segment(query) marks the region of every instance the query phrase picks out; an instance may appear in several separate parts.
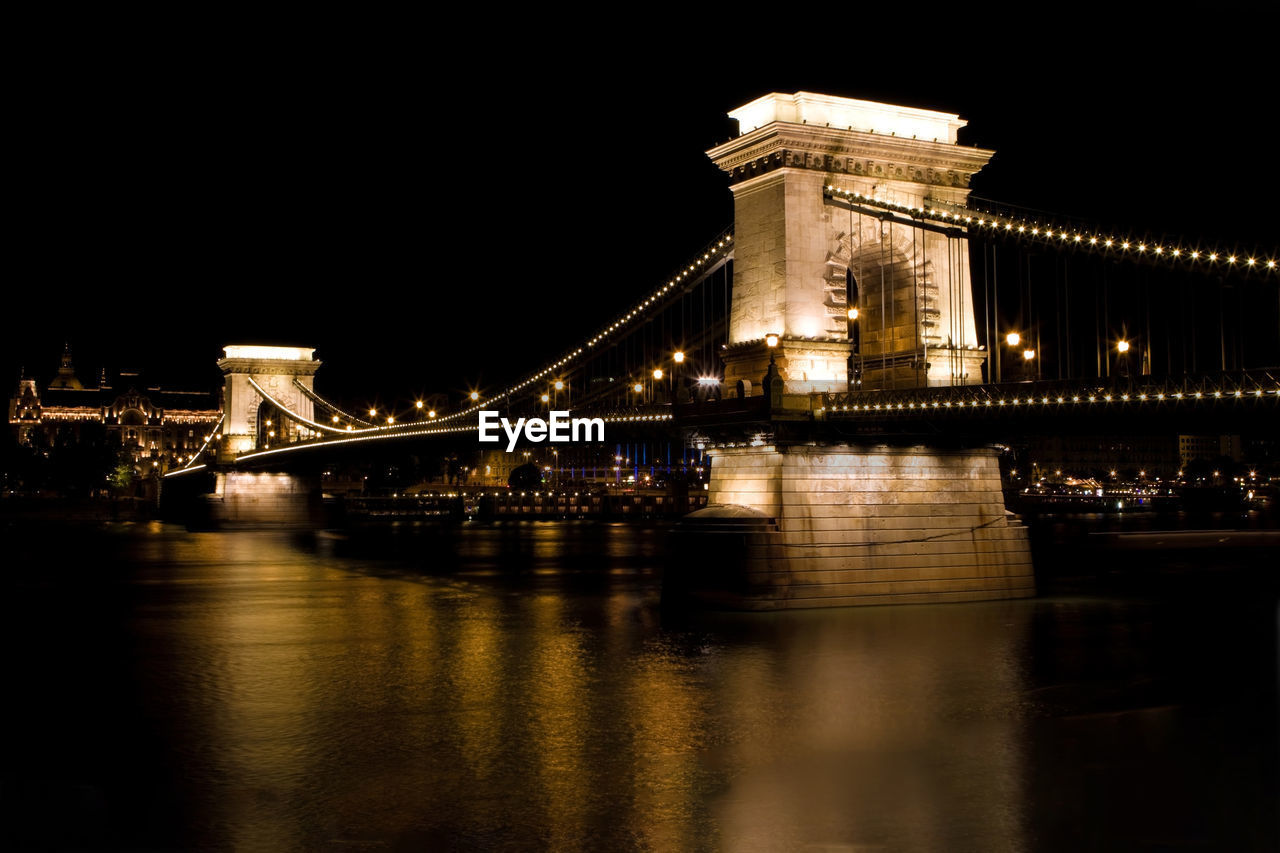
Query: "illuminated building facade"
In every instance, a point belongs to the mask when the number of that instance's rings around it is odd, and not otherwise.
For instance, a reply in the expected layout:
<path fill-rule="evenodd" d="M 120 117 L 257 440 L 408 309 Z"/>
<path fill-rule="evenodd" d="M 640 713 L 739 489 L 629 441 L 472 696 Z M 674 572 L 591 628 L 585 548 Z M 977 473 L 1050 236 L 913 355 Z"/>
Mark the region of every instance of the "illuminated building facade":
<path fill-rule="evenodd" d="M 218 397 L 210 392 L 177 391 L 146 384 L 138 372 L 121 371 L 113 384 L 103 370 L 96 387 L 87 387 L 77 378 L 69 349 L 64 351 L 57 374 L 41 392 L 35 379 L 23 377 L 9 403 L 9 425 L 18 444 L 35 447 L 50 447 L 88 440 L 90 428 L 112 445 L 120 446 L 140 469 L 153 468 L 163 471 L 195 454 L 221 417 Z"/>

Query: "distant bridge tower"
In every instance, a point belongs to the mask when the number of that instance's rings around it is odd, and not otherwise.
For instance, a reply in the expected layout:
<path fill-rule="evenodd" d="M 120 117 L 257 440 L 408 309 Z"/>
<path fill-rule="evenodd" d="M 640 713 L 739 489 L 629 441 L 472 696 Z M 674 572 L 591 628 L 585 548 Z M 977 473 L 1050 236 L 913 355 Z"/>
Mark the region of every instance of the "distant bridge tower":
<path fill-rule="evenodd" d="M 981 383 L 986 353 L 979 351 L 969 270 L 968 241 L 962 228 L 949 232 L 899 216 L 860 214 L 826 192 L 828 186 L 910 206 L 966 203 L 970 179 L 995 153 L 988 150 L 956 146 L 958 130 L 967 123 L 953 114 L 802 92 L 767 95 L 728 113 L 739 122 L 740 136 L 707 152 L 714 162 L 730 176 L 735 205 L 734 274 L 726 364 L 727 389 L 758 387 L 773 354 L 787 394 L 845 391 L 851 383 L 865 389 Z M 764 341 L 771 333 L 779 336 L 778 348 L 771 354 Z M 851 307 L 859 308 L 857 320 L 848 317 Z"/>
<path fill-rule="evenodd" d="M 247 345 L 229 345 L 224 348 L 225 357 L 217 362 L 224 375 L 224 420 L 219 448 L 219 461 L 232 461 L 236 455 L 256 448 L 264 442 L 268 429 L 275 429 L 282 443 L 296 437 L 299 425 L 291 420 L 266 427 L 263 414 L 274 407 L 261 408 L 265 397 L 253 387 L 255 383 L 273 398 L 295 413 L 310 420 L 314 418 L 314 405 L 311 399 L 294 385 L 295 379 L 309 389 L 314 388 L 314 375 L 322 363 L 313 358 L 314 348 Z"/>

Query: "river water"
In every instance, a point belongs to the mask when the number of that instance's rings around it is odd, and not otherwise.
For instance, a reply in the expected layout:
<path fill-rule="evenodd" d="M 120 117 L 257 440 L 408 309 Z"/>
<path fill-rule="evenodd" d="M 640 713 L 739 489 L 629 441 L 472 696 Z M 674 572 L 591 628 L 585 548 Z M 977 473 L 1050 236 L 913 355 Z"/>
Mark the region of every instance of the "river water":
<path fill-rule="evenodd" d="M 3 784 L 4 847 L 249 850 L 888 850 L 1277 849 L 1277 586 L 1260 566 L 1253 572 L 1172 569 L 1144 587 L 1053 587 L 1026 601 L 669 617 L 658 608 L 665 531 L 620 523 L 517 523 L 399 528 L 355 536 L 189 531 L 162 523 L 4 526 L 7 718 Z"/>

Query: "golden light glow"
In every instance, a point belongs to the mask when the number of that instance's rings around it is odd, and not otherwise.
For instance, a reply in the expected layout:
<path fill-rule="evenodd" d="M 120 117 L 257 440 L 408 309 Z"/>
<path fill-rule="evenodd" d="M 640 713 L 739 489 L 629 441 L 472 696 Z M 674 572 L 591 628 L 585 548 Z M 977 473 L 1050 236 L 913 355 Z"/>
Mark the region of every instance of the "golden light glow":
<path fill-rule="evenodd" d="M 1125 340 L 1120 340 L 1117 344 L 1117 348 L 1118 352 L 1123 353 L 1127 353 L 1130 347 L 1129 343 Z"/>
<path fill-rule="evenodd" d="M 377 413 L 376 409 L 372 407 L 369 411 L 369 416 L 372 417 L 376 417 Z"/>
<path fill-rule="evenodd" d="M 1031 349 L 1025 349 L 1023 352 L 1023 356 L 1024 360 L 1029 361 L 1035 358 L 1035 350 Z"/>
<path fill-rule="evenodd" d="M 777 334 L 771 334 L 766 335 L 765 340 L 768 347 L 775 347 L 778 345 L 779 337 Z"/>
<path fill-rule="evenodd" d="M 664 371 L 660 368 L 655 368 L 653 371 L 653 378 L 656 380 L 661 380 L 664 375 Z"/>
<path fill-rule="evenodd" d="M 544 392 L 541 396 L 541 402 L 546 403 L 550 401 L 550 395 Z"/>
<path fill-rule="evenodd" d="M 415 402 L 415 407 L 420 410 L 424 407 L 424 405 L 423 401 L 419 400 Z"/>
<path fill-rule="evenodd" d="M 479 395 L 478 391 L 472 391 L 469 396 L 470 400 L 474 402 L 479 400 Z"/>
<path fill-rule="evenodd" d="M 858 319 L 860 315 L 859 309 L 856 307 L 850 307 L 847 313 L 848 319 L 852 321 Z"/>
<path fill-rule="evenodd" d="M 554 386 L 555 390 L 559 391 L 564 389 L 564 383 L 561 379 L 554 382 Z"/>
<path fill-rule="evenodd" d="M 673 355 L 673 361 L 678 364 L 684 363 L 685 358 L 685 354 L 681 351 L 676 351 Z"/>
<path fill-rule="evenodd" d="M 428 416 L 431 418 L 435 418 L 437 415 L 436 411 L 433 409 L 428 411 Z"/>
<path fill-rule="evenodd" d="M 1010 332 L 1006 337 L 1006 342 L 1008 346 L 1013 347 L 1019 345 L 1021 341 L 1020 333 L 1016 332 Z"/>
<path fill-rule="evenodd" d="M 636 382 L 633 386 L 633 391 L 640 394 L 643 390 L 643 386 L 641 382 Z"/>

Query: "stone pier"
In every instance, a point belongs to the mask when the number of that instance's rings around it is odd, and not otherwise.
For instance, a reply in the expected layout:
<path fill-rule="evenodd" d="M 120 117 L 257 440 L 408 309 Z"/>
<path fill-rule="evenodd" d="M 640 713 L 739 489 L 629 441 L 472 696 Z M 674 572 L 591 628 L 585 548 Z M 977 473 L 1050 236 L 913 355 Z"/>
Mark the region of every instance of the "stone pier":
<path fill-rule="evenodd" d="M 686 517 L 678 541 L 684 557 L 678 566 L 680 592 L 705 603 L 745 609 L 776 609 L 873 604 L 926 603 L 1028 597 L 1036 594 L 1026 529 L 1004 508 L 996 450 L 984 448 L 952 449 L 878 446 L 735 447 L 714 451 L 709 507 Z"/>
<path fill-rule="evenodd" d="M 217 527 L 310 528 L 318 525 L 321 515 L 321 488 L 319 476 L 272 472 L 244 471 L 226 471 L 217 473 L 214 493 L 208 496 L 209 520 Z"/>

